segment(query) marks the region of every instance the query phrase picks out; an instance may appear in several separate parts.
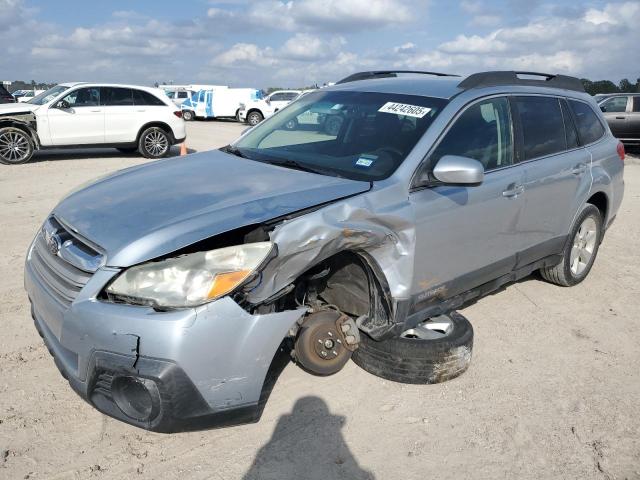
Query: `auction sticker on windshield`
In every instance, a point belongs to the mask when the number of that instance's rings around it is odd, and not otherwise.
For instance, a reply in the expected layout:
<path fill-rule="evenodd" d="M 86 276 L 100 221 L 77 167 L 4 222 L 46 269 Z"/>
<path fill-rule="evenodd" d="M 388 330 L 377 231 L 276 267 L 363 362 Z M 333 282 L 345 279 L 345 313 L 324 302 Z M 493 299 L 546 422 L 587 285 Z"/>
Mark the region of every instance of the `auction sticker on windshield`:
<path fill-rule="evenodd" d="M 431 108 L 420 106 L 399 103 L 393 102 L 388 102 L 378 110 L 379 112 L 392 113 L 398 115 L 402 115 L 414 117 L 418 118 L 422 118 L 431 111 Z"/>

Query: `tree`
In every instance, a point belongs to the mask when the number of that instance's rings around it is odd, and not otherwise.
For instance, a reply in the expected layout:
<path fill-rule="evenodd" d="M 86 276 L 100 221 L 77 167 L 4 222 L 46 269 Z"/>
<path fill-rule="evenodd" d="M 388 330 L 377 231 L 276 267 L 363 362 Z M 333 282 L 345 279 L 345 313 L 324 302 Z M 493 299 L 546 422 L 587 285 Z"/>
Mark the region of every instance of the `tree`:
<path fill-rule="evenodd" d="M 631 93 L 635 91 L 636 91 L 636 85 L 632 84 L 629 80 L 625 78 L 620 81 L 618 87 L 620 92 L 627 93 Z"/>

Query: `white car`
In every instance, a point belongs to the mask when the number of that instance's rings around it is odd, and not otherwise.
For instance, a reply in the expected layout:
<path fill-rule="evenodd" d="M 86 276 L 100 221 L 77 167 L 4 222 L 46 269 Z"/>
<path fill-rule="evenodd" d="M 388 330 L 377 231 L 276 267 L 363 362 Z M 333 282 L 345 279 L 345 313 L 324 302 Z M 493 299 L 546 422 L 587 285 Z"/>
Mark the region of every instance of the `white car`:
<path fill-rule="evenodd" d="M 15 96 L 17 102 L 27 102 L 34 98 L 36 96 L 45 91 L 43 90 L 24 90 L 18 95 L 14 94 L 14 98 Z"/>
<path fill-rule="evenodd" d="M 18 164 L 28 162 L 36 149 L 83 147 L 114 147 L 126 154 L 137 151 L 146 158 L 160 158 L 168 153 L 171 145 L 183 142 L 186 137 L 185 124 L 180 111 L 161 90 L 150 87 L 109 84 L 70 83 L 58 85 L 40 94 L 27 103 L 7 104 L 0 105 L 0 164 Z"/>
<path fill-rule="evenodd" d="M 279 90 L 273 92 L 265 98 L 256 100 L 240 105 L 240 109 L 238 115 L 238 120 L 253 126 L 259 123 L 264 119 L 269 117 L 282 108 L 286 106 L 298 97 L 302 92 L 298 90 Z"/>

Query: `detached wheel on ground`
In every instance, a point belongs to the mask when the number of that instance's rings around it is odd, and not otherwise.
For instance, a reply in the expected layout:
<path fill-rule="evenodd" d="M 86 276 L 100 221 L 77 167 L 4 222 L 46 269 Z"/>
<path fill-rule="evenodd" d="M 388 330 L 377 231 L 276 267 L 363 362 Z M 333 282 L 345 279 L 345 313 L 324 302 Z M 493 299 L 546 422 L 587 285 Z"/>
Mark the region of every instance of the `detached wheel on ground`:
<path fill-rule="evenodd" d="M 168 134 L 162 129 L 158 127 L 150 127 L 144 131 L 140 137 L 138 148 L 139 152 L 146 158 L 162 158 L 169 152 L 170 142 Z"/>
<path fill-rule="evenodd" d="M 572 286 L 581 282 L 586 278 L 592 267 L 596 257 L 602 237 L 603 229 L 603 219 L 599 209 L 591 204 L 586 204 L 578 216 L 570 233 L 568 241 L 563 252 L 563 259 L 558 265 L 541 269 L 540 274 L 546 281 L 562 286 Z"/>
<path fill-rule="evenodd" d="M 7 164 L 20 164 L 28 162 L 32 157 L 34 149 L 34 145 L 32 140 L 26 132 L 20 129 L 11 127 L 0 128 L 0 163 Z"/>
<path fill-rule="evenodd" d="M 254 126 L 261 122 L 264 118 L 262 114 L 258 111 L 251 111 L 247 116 L 247 122 L 250 126 Z"/>
<path fill-rule="evenodd" d="M 352 358 L 356 364 L 368 372 L 385 379 L 401 383 L 416 384 L 430 384 L 439 383 L 456 377 L 466 371 L 471 361 L 473 344 L 473 328 L 464 316 L 456 312 L 431 318 L 404 332 L 400 336 L 382 341 L 375 341 L 365 334 L 361 335 L 359 347 L 354 353 Z"/>
<path fill-rule="evenodd" d="M 182 116 L 183 120 L 188 121 L 192 121 L 195 117 L 194 113 L 191 111 L 187 110 L 183 110 L 182 112 Z"/>

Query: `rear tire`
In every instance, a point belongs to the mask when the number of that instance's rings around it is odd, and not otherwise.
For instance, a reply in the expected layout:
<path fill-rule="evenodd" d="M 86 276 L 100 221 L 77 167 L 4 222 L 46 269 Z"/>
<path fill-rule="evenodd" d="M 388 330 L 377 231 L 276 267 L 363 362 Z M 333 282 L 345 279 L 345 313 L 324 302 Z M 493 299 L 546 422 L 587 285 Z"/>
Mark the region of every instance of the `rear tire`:
<path fill-rule="evenodd" d="M 599 209 L 591 204 L 586 204 L 578 216 L 570 233 L 562 255 L 562 261 L 557 265 L 540 269 L 541 277 L 551 283 L 562 286 L 573 286 L 583 281 L 590 272 L 596 257 L 602 237 L 603 218 Z"/>
<path fill-rule="evenodd" d="M 191 121 L 193 120 L 195 116 L 193 112 L 188 110 L 183 110 L 182 113 L 182 117 L 184 121 Z"/>
<path fill-rule="evenodd" d="M 416 328 L 405 331 L 401 336 L 381 341 L 375 341 L 365 334 L 361 335 L 359 346 L 352 356 L 355 363 L 366 371 L 382 378 L 396 382 L 412 384 L 434 384 L 455 378 L 467 370 L 471 360 L 473 344 L 473 328 L 464 316 L 456 312 L 433 318 L 419 324 Z M 446 328 L 447 328 L 438 332 L 438 328 Z"/>
<path fill-rule="evenodd" d="M 167 155 L 171 145 L 168 133 L 159 127 L 150 127 L 142 133 L 139 140 L 138 149 L 141 155 L 146 158 L 153 159 L 161 158 Z"/>
<path fill-rule="evenodd" d="M 22 164 L 28 162 L 32 157 L 34 149 L 34 144 L 29 134 L 23 130 L 13 127 L 0 128 L 0 163 L 9 165 Z"/>

